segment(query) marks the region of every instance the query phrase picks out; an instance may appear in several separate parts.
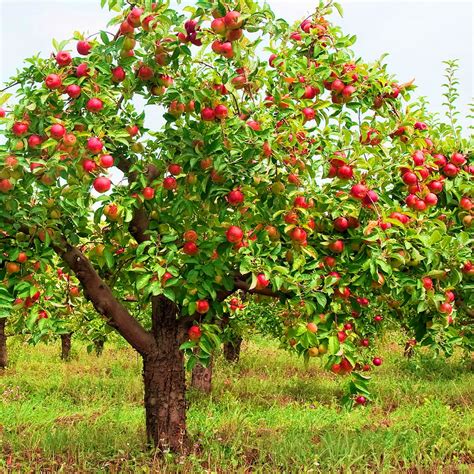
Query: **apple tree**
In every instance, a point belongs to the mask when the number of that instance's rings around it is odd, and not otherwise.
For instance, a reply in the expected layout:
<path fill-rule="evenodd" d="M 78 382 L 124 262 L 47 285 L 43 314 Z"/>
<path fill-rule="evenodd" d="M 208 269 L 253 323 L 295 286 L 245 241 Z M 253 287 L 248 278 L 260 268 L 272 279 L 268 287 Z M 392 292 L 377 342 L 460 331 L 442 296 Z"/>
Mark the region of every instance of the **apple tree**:
<path fill-rule="evenodd" d="M 79 280 L 83 295 L 106 321 L 142 356 L 147 437 L 157 448 L 181 451 L 187 446 L 184 354 L 189 355 L 189 366 L 206 362 L 221 340 L 220 321 L 236 291 L 277 302 L 275 311 L 286 318 L 288 344 L 307 358 L 322 354 L 324 366 L 339 374 L 352 374 L 351 400 L 363 404 L 369 397 L 364 369 L 380 365 L 383 359 L 366 351 L 383 318 L 394 315 L 399 328 L 424 328 L 445 343 L 462 343 L 469 333 L 458 322 L 468 319 L 472 237 L 466 217 L 472 217 L 470 149 L 455 127 L 442 127 L 429 115 L 425 102 L 409 102 L 413 83 L 398 84 L 381 60 L 371 65 L 355 57 L 351 47 L 355 40 L 327 20 L 337 4 L 321 2 L 313 15 L 292 27 L 256 1 L 236 2 L 202 0 L 178 13 L 165 2 L 139 1 L 131 8 L 122 0 L 108 0 L 109 7 L 118 14 L 109 23 L 115 29 L 87 37 L 75 32 L 75 44 L 54 41 L 51 58 L 32 57 L 11 81 L 17 93 L 2 117 L 4 143 L 0 148 L 1 315 L 22 294 L 35 295 L 34 283 L 28 281 L 32 263 L 45 280 L 58 263 Z M 158 111 L 162 118 L 149 125 L 147 119 Z M 28 262 L 17 261 L 21 252 L 27 254 Z"/>

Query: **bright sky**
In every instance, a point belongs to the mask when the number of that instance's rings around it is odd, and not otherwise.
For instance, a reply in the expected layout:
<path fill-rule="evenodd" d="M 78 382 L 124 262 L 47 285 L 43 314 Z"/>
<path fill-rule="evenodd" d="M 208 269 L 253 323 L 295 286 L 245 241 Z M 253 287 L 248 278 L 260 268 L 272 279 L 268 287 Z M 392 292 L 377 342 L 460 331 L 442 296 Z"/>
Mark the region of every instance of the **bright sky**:
<path fill-rule="evenodd" d="M 421 1 L 417 0 L 376 0 L 372 1 L 340 0 L 344 10 L 344 19 L 334 17 L 334 21 L 341 25 L 346 33 L 357 34 L 358 40 L 354 47 L 357 54 L 367 60 L 374 60 L 385 52 L 391 53 L 387 60 L 390 71 L 396 74 L 402 83 L 416 77 L 417 93 L 428 97 L 434 111 L 442 112 L 443 60 L 456 58 L 460 60 L 460 93 L 459 107 L 463 117 L 467 115 L 467 105 L 473 98 L 473 17 L 474 3 L 470 0 Z M 74 30 L 93 33 L 104 27 L 111 15 L 107 10 L 100 10 L 100 0 L 0 0 L 0 82 L 6 81 L 21 64 L 23 59 L 39 51 L 46 56 L 52 51 L 51 38 L 64 39 L 72 36 Z M 292 21 L 308 15 L 313 10 L 318 0 L 267 0 L 278 15 Z M 193 3 L 187 0 L 182 3 Z"/>

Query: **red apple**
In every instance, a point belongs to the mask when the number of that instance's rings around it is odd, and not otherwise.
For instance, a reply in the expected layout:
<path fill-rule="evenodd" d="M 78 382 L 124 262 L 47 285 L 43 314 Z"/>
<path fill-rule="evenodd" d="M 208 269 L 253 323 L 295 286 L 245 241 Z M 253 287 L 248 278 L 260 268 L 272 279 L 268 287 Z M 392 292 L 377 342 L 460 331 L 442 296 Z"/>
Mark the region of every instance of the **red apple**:
<path fill-rule="evenodd" d="M 227 231 L 226 234 L 227 241 L 231 243 L 239 243 L 243 238 L 244 233 L 243 232 L 241 228 L 237 226 L 230 226 Z"/>
<path fill-rule="evenodd" d="M 72 63 L 72 59 L 69 53 L 65 51 L 59 51 L 56 55 L 56 60 L 59 66 L 63 67 L 68 65 Z"/>
<path fill-rule="evenodd" d="M 77 51 L 80 55 L 84 55 L 85 56 L 89 54 L 92 47 L 92 45 L 86 40 L 80 40 L 82 41 L 78 41 L 77 46 L 76 44 Z"/>
<path fill-rule="evenodd" d="M 93 185 L 94 189 L 99 193 L 104 193 L 108 191 L 111 187 L 111 182 L 108 178 L 103 176 L 99 176 L 94 180 Z"/>
<path fill-rule="evenodd" d="M 97 154 L 101 152 L 103 148 L 103 144 L 101 140 L 96 137 L 92 137 L 88 139 L 87 144 L 87 149 L 92 153 Z"/>
<path fill-rule="evenodd" d="M 90 98 L 86 104 L 86 108 L 89 112 L 93 113 L 97 113 L 103 109 L 103 101 L 97 98 Z"/>
<path fill-rule="evenodd" d="M 45 79 L 45 84 L 48 89 L 52 90 L 60 88 L 62 85 L 62 80 L 60 76 L 56 74 L 49 74 Z"/>
<path fill-rule="evenodd" d="M 198 327 L 200 326 L 193 325 L 188 331 L 188 335 L 190 340 L 193 341 L 198 341 L 201 337 L 202 333 L 200 328 Z"/>
<path fill-rule="evenodd" d="M 196 311 L 201 314 L 204 314 L 208 312 L 210 308 L 210 306 L 207 300 L 197 300 L 196 305 Z"/>

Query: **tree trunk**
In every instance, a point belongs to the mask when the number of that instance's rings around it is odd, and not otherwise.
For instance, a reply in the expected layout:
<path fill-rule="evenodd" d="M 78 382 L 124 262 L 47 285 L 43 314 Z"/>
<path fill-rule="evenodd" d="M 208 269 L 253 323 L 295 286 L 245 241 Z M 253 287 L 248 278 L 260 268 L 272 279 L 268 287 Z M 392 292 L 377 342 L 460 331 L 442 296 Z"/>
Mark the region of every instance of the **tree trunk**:
<path fill-rule="evenodd" d="M 200 364 L 196 364 L 192 371 L 191 384 L 192 387 L 204 393 L 209 394 L 212 389 L 212 382 L 213 360 L 212 356 L 207 368 Z"/>
<path fill-rule="evenodd" d="M 224 343 L 224 356 L 227 361 L 234 363 L 239 361 L 242 341 L 242 337 L 237 336 L 232 340 Z"/>
<path fill-rule="evenodd" d="M 154 297 L 152 307 L 152 332 L 156 341 L 156 348 L 143 356 L 144 367 L 143 372 L 145 393 L 146 429 L 148 442 L 161 450 L 168 450 L 179 453 L 185 451 L 187 447 L 186 420 L 185 379 L 184 358 L 183 353 L 179 348 L 184 339 L 184 328 L 177 318 L 178 310 L 175 304 L 164 297 Z"/>
<path fill-rule="evenodd" d="M 404 351 L 404 356 L 408 358 L 412 358 L 414 354 L 414 349 L 413 344 L 409 341 L 405 344 Z"/>
<path fill-rule="evenodd" d="M 0 369 L 3 369 L 7 367 L 8 360 L 7 345 L 7 337 L 5 334 L 6 318 L 0 318 Z"/>
<path fill-rule="evenodd" d="M 68 333 L 70 334 L 62 334 L 61 337 L 61 359 L 65 361 L 71 360 L 70 359 L 71 343 L 72 333 Z"/>
<path fill-rule="evenodd" d="M 102 355 L 104 348 L 105 341 L 102 339 L 96 339 L 94 342 L 96 356 L 99 357 Z"/>

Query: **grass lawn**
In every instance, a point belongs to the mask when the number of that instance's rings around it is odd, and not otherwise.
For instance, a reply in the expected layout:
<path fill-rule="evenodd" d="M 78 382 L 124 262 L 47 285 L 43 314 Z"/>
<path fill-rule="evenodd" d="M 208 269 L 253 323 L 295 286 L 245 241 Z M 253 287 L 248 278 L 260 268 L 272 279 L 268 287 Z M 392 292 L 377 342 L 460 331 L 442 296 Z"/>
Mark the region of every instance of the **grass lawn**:
<path fill-rule="evenodd" d="M 142 407 L 141 363 L 131 350 L 108 345 L 101 358 L 87 354 L 85 348 L 75 343 L 72 362 L 59 362 L 59 345 L 29 347 L 18 340 L 10 341 L 11 368 L 0 374 L 0 472 L 106 472 L 213 473 L 386 472 L 435 473 L 474 472 L 473 412 L 474 374 L 459 356 L 446 362 L 425 357 L 409 361 L 403 358 L 401 348 L 387 342 L 380 351 L 384 358 L 384 365 L 376 371 L 372 386 L 376 399 L 370 406 L 347 412 L 337 404 L 345 379 L 323 372 L 314 361 L 306 368 L 300 359 L 274 348 L 276 344 L 260 339 L 245 343 L 240 363 L 232 367 L 219 358 L 216 365 L 212 397 L 190 392 L 189 399 L 188 428 L 194 444 L 194 452 L 186 458 L 153 459 L 153 454 L 144 452 L 144 417 Z"/>

